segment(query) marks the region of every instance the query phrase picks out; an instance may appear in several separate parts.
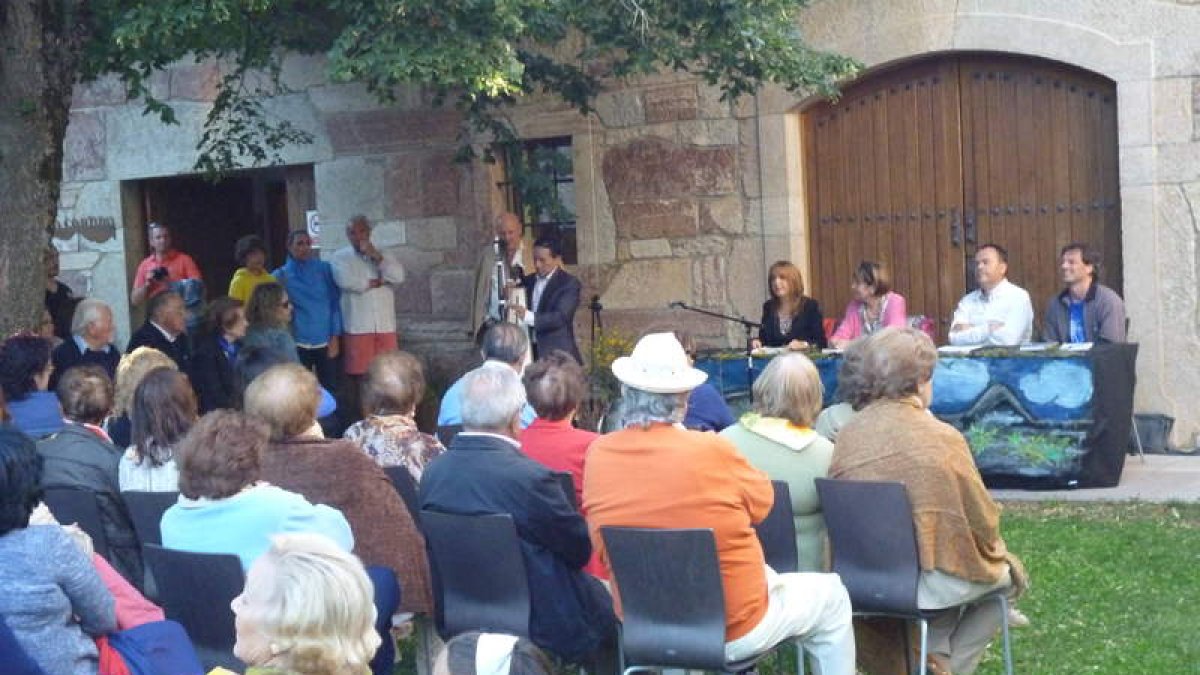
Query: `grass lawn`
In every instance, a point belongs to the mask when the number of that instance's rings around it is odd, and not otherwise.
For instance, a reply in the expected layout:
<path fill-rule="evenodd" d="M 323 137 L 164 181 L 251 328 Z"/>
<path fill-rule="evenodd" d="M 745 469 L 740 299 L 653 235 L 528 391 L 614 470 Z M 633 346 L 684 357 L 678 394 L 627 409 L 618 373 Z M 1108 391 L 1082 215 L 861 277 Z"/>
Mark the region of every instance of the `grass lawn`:
<path fill-rule="evenodd" d="M 1014 671 L 1023 674 L 1074 674 L 1078 673 L 1183 675 L 1200 673 L 1200 644 L 1196 633 L 1200 617 L 1200 504 L 1090 503 L 1021 503 L 1007 503 L 1001 526 L 1010 549 L 1024 559 L 1032 580 L 1032 588 L 1018 605 L 1031 619 L 1033 625 L 1014 631 Z M 1004 672 L 998 643 L 992 647 L 978 672 L 982 675 L 992 675 Z"/>

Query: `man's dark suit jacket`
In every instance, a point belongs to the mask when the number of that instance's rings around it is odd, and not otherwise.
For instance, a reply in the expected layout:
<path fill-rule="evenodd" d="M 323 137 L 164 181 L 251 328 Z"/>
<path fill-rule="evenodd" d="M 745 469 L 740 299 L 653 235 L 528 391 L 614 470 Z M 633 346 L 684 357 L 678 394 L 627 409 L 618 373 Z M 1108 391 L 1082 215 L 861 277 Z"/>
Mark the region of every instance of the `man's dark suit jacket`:
<path fill-rule="evenodd" d="M 131 336 L 126 353 L 130 353 L 139 346 L 146 346 L 159 350 L 175 361 L 181 371 L 190 373 L 191 350 L 190 341 L 186 333 L 180 334 L 174 342 L 168 341 L 161 331 L 148 320 Z"/>
<path fill-rule="evenodd" d="M 233 365 L 218 344 L 216 335 L 206 334 L 200 337 L 191 361 L 190 380 L 197 394 L 201 414 L 222 408 L 234 408 L 236 388 Z"/>
<path fill-rule="evenodd" d="M 52 353 L 52 361 L 55 367 L 49 385 L 49 390 L 56 390 L 59 379 L 70 368 L 77 365 L 97 365 L 104 369 L 110 379 L 114 379 L 121 355 L 118 349 L 110 344 L 107 351 L 95 351 L 89 349 L 82 353 L 72 336 L 61 343 Z"/>
<path fill-rule="evenodd" d="M 459 433 L 447 451 L 433 460 L 423 472 L 420 488 L 421 509 L 458 514 L 508 513 L 512 515 L 523 551 L 531 596 L 530 638 L 536 645 L 572 662 L 582 662 L 616 631 L 610 596 L 596 579 L 582 570 L 592 553 L 586 522 L 571 504 L 551 471 L 525 456 L 514 446 L 499 438 Z"/>
<path fill-rule="evenodd" d="M 541 297 L 538 308 L 533 306 L 533 293 L 537 278 L 536 274 L 525 276 L 522 283 L 526 291 L 527 306 L 535 313 L 534 338 L 535 357 L 541 357 L 549 354 L 556 350 L 561 350 L 571 355 L 577 362 L 582 363 L 582 359 L 575 340 L 573 323 L 576 310 L 580 302 L 581 284 L 579 280 L 560 267 L 549 279 Z"/>

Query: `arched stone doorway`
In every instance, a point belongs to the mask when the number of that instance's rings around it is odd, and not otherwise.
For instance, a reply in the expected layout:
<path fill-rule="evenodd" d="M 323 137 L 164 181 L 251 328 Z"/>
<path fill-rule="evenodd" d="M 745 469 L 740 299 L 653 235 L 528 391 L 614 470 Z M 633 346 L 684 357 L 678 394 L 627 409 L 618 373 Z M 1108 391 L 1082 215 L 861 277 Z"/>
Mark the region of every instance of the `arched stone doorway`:
<path fill-rule="evenodd" d="M 849 278 L 859 259 L 882 260 L 892 268 L 894 288 L 907 297 L 910 313 L 935 317 L 943 338 L 956 301 L 975 284 L 969 263 L 978 245 L 994 241 L 1010 252 L 1009 278 L 1030 292 L 1039 319 L 1047 298 L 1058 290 L 1057 252 L 1069 241 L 1087 241 L 1103 253 L 1102 282 L 1122 290 L 1121 217 L 1117 165 L 1116 83 L 1102 76 L 1046 59 L 1015 55 L 954 53 L 934 56 L 877 71 L 849 87 L 837 104 L 820 103 L 803 114 L 812 291 L 836 313 L 850 300 Z"/>

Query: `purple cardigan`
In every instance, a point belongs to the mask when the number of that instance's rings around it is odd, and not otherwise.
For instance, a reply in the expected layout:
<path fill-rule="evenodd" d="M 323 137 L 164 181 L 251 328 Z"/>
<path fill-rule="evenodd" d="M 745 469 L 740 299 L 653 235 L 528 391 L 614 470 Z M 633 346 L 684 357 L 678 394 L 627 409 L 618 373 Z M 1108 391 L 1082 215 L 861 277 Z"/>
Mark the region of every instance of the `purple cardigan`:
<path fill-rule="evenodd" d="M 830 339 L 840 339 L 853 340 L 864 334 L 861 310 L 863 303 L 857 300 L 852 300 L 848 305 L 843 319 Z M 907 323 L 907 314 L 906 301 L 904 297 L 894 292 L 888 292 L 885 297 L 886 304 L 881 319 L 881 327 L 905 327 Z"/>

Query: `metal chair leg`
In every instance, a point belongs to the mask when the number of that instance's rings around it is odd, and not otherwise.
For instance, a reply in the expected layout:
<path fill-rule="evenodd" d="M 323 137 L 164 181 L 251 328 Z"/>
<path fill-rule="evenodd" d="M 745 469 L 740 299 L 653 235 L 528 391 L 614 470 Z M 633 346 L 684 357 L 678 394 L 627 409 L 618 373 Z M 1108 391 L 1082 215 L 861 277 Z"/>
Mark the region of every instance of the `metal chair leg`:
<path fill-rule="evenodd" d="M 1133 415 L 1131 419 L 1131 424 L 1133 432 L 1137 454 L 1143 464 L 1146 463 L 1146 459 L 1142 441 L 1140 437 L 1140 433 L 1138 430 L 1136 420 L 1136 415 Z"/>
<path fill-rule="evenodd" d="M 1009 604 L 1006 596 L 1002 594 L 996 595 L 1002 614 L 1002 619 L 1003 653 L 1006 675 L 1013 675 L 1013 668 L 1010 635 L 1010 628 L 1008 619 L 1009 613 Z"/>
<path fill-rule="evenodd" d="M 928 621 L 923 618 L 919 619 L 920 633 L 920 651 L 918 665 L 918 669 L 919 675 L 927 675 L 928 643 Z"/>
<path fill-rule="evenodd" d="M 805 652 L 803 647 L 797 640 L 796 644 L 797 670 L 797 675 L 806 675 L 806 671 Z"/>

